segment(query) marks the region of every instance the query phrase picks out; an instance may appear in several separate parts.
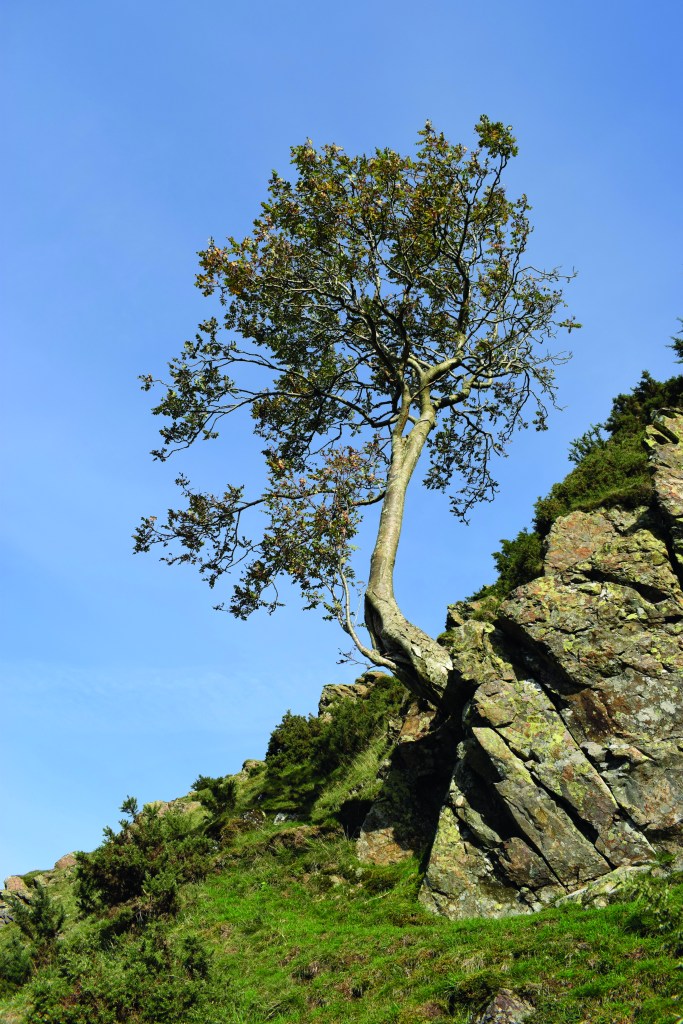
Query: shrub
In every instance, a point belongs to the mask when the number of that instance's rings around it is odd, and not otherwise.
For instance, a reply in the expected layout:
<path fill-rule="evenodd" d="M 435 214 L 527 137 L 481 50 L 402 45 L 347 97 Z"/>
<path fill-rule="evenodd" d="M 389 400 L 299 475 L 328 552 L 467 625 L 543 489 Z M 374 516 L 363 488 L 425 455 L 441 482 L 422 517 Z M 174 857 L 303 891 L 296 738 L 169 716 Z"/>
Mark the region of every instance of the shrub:
<path fill-rule="evenodd" d="M 307 717 L 293 714 L 288 710 L 284 715 L 281 722 L 274 730 L 270 737 L 266 755 L 266 766 L 269 774 L 281 772 L 287 767 L 299 765 L 312 759 L 317 748 L 322 726 L 320 719 L 311 715 Z"/>
<path fill-rule="evenodd" d="M 235 808 L 237 794 L 235 780 L 228 777 L 220 777 L 216 778 L 200 775 L 194 782 L 192 787 L 199 801 L 208 813 L 208 818 L 204 824 L 203 829 L 205 834 L 216 839 L 220 837 L 222 831 L 229 821 L 230 814 Z"/>
<path fill-rule="evenodd" d="M 506 597 L 516 588 L 538 577 L 543 572 L 543 540 L 536 531 L 529 532 L 525 527 L 513 540 L 501 539 L 501 549 L 493 554 L 498 575 L 496 583 L 482 589 L 474 595 L 472 599 L 479 600 L 485 597 Z"/>
<path fill-rule="evenodd" d="M 210 954 L 200 939 L 192 937 L 173 942 L 159 923 L 152 923 L 140 936 L 126 935 L 112 943 L 104 950 L 83 946 L 65 950 L 51 973 L 44 976 L 34 985 L 32 1014 L 29 1019 L 47 1024 L 116 1024 L 134 1021 L 138 1024 L 175 1024 L 180 1021 L 205 1019 L 203 1015 L 193 1016 L 202 1000 L 210 972 Z"/>
<path fill-rule="evenodd" d="M 576 465 L 580 464 L 587 455 L 603 447 L 607 443 L 602 433 L 603 429 L 603 424 L 592 424 L 588 430 L 578 438 L 571 442 L 568 453 L 568 460 Z"/>
<path fill-rule="evenodd" d="M 611 412 L 605 424 L 595 425 L 570 445 L 569 457 L 576 465 L 564 480 L 554 485 L 547 496 L 538 499 L 534 507 L 533 530 L 524 529 L 512 540 L 501 540 L 501 549 L 493 554 L 498 576 L 496 582 L 473 595 L 476 600 L 489 595 L 504 599 L 518 586 L 538 577 L 543 571 L 543 541 L 558 518 L 573 511 L 615 507 L 631 508 L 652 503 L 653 490 L 644 443 L 645 427 L 650 423 L 654 412 L 662 408 L 681 406 L 683 402 L 683 376 L 675 376 L 661 383 L 645 372 L 630 393 L 618 395 L 613 401 Z M 679 339 L 680 345 L 676 352 L 683 352 L 683 339 Z"/>
<path fill-rule="evenodd" d="M 624 890 L 624 897 L 632 902 L 631 910 L 626 920 L 626 927 L 630 930 L 642 935 L 655 937 L 661 939 L 663 946 L 677 956 L 683 953 L 683 899 L 680 892 L 675 889 L 664 880 L 655 878 L 649 873 L 636 878 Z"/>
<path fill-rule="evenodd" d="M 363 699 L 341 698 L 331 707 L 329 716 L 321 717 L 295 715 L 288 711 L 271 735 L 266 757 L 266 776 L 262 792 L 263 806 L 270 809 L 287 807 L 301 812 L 308 811 L 324 787 L 330 783 L 337 771 L 351 762 L 381 732 L 385 731 L 388 718 L 398 713 L 406 698 L 406 691 L 398 681 L 388 676 L 374 684 Z"/>
<path fill-rule="evenodd" d="M 126 802 L 122 809 L 131 817 L 120 822 L 121 829 L 117 832 L 109 828 L 104 829 L 105 842 L 91 854 L 78 854 L 77 877 L 77 899 L 82 913 L 89 913 L 116 907 L 127 909 L 120 917 L 121 923 L 147 919 L 174 912 L 177 906 L 178 886 L 184 882 L 197 880 L 206 874 L 214 845 L 207 836 L 200 833 L 190 816 L 170 807 L 163 813 L 157 808 L 148 805 L 137 817 L 133 817 L 136 808 Z"/>
<path fill-rule="evenodd" d="M 32 974 L 32 959 L 30 951 L 21 941 L 16 933 L 13 933 L 0 949 L 0 991 L 4 990 L 9 991 L 24 984 Z"/>
<path fill-rule="evenodd" d="M 17 896 L 10 896 L 13 919 L 24 935 L 33 941 L 37 946 L 48 945 L 54 942 L 64 923 L 65 917 L 65 911 L 53 901 L 47 888 L 36 882 L 30 903 L 25 902 Z"/>

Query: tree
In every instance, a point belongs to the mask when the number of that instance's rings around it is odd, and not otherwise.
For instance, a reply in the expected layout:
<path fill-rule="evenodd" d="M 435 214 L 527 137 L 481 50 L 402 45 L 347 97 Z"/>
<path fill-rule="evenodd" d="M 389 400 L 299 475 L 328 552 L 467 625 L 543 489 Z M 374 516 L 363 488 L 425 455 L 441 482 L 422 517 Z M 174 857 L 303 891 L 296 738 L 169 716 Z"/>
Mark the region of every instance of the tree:
<path fill-rule="evenodd" d="M 460 486 L 451 497 L 452 512 L 463 519 L 475 503 L 493 498 L 492 455 L 503 452 L 515 429 L 529 425 L 524 410 L 531 405 L 533 426 L 542 430 L 555 392 L 553 367 L 566 356 L 546 353 L 540 343 L 575 321 L 557 319 L 563 304 L 559 270 L 541 271 L 523 262 L 530 229 L 527 198 L 508 199 L 502 177 L 517 148 L 510 129 L 483 116 L 476 127 L 476 149 L 451 144 L 427 122 L 413 157 L 379 149 L 372 155 L 351 156 L 332 144 L 317 151 L 309 141 L 292 149 L 293 182 L 272 173 L 267 197 L 248 237 L 219 246 L 212 240 L 201 254 L 197 284 L 205 296 L 218 296 L 225 311 L 206 320 L 170 366 L 169 382 L 142 377 L 145 390 L 162 383 L 166 390 L 154 413 L 168 418 L 160 432 L 165 445 L 153 455 L 161 460 L 201 439 L 215 439 L 222 419 L 247 409 L 264 447 L 268 483 L 256 497 L 231 483 L 221 495 L 194 490 L 186 476 L 177 478 L 186 503 L 161 523 L 153 516 L 144 518 L 135 536 L 138 552 L 157 544 L 171 548 L 164 561 L 195 564 L 212 588 L 227 571 L 242 567 L 228 609 L 238 617 L 278 605 L 277 579 L 288 575 L 300 588 L 307 607 L 323 606 L 328 616 L 337 618 L 365 659 L 394 673 L 415 693 L 441 703 L 452 667 L 447 651 L 404 617 L 394 596 L 393 577 L 407 490 L 422 453 L 428 453 L 425 487 L 446 492 L 455 476 Z M 366 507 L 380 505 L 379 525 L 365 590 L 366 643 L 352 612 L 352 594 L 357 583 L 351 562 L 352 542 Z M 265 517 L 265 527 L 255 540 L 244 533 L 246 517 L 258 508 Z"/>

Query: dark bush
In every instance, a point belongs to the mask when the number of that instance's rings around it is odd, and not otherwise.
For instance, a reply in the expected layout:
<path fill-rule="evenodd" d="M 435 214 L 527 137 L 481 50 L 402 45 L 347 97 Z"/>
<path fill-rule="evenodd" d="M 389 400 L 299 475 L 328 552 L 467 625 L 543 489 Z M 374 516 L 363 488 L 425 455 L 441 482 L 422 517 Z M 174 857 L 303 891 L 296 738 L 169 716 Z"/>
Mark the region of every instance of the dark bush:
<path fill-rule="evenodd" d="M 25 936 L 32 940 L 37 946 L 48 945 L 54 942 L 63 925 L 65 918 L 65 912 L 52 898 L 47 888 L 36 882 L 29 904 L 16 896 L 10 896 L 13 919 Z"/>
<path fill-rule="evenodd" d="M 210 972 L 210 952 L 198 938 L 190 937 L 173 943 L 159 923 L 153 923 L 140 935 L 125 935 L 110 943 L 105 950 L 84 947 L 64 951 L 59 957 L 54 970 L 34 984 L 31 1020 L 51 1024 L 122 1024 L 134 1021 L 140 1024 L 175 1024 L 179 1021 L 204 1019 L 193 1015 L 202 999 Z"/>
<path fill-rule="evenodd" d="M 538 577 L 543 572 L 543 542 L 538 533 L 524 529 L 512 540 L 501 539 L 501 549 L 493 554 L 498 576 L 496 583 L 480 591 L 475 597 L 479 598 L 490 594 L 504 598 L 516 588 Z"/>
<path fill-rule="evenodd" d="M 321 717 L 295 715 L 288 711 L 271 735 L 266 757 L 266 777 L 263 792 L 263 807 L 286 807 L 305 812 L 337 769 L 346 764 L 365 748 L 378 731 L 385 730 L 388 718 L 397 714 L 406 698 L 406 691 L 398 681 L 388 676 L 374 684 L 364 698 L 343 698 L 333 704 L 329 716 Z"/>
<path fill-rule="evenodd" d="M 29 978 L 32 972 L 32 959 L 30 950 L 23 944 L 16 933 L 13 933 L 0 949 L 0 992 L 7 992 L 24 984 Z"/>
<path fill-rule="evenodd" d="M 193 784 L 193 788 L 198 800 L 208 813 L 208 819 L 204 822 L 203 831 L 207 835 L 217 840 L 228 823 L 235 807 L 237 794 L 235 781 L 228 777 L 211 777 L 200 775 Z"/>
<path fill-rule="evenodd" d="M 135 819 L 131 808 L 126 809 L 132 818 L 120 822 L 121 828 L 117 833 L 109 827 L 104 830 L 105 842 L 91 854 L 78 854 L 77 877 L 77 899 L 82 913 L 89 913 L 116 907 L 127 910 L 120 919 L 124 924 L 136 919 L 140 921 L 174 912 L 177 906 L 178 886 L 185 882 L 198 880 L 206 874 L 214 845 L 209 838 L 199 832 L 190 815 L 170 807 L 163 813 L 157 808 L 148 805 Z"/>
<path fill-rule="evenodd" d="M 306 717 L 293 714 L 288 709 L 280 723 L 271 734 L 266 754 L 266 766 L 269 773 L 281 771 L 288 766 L 300 764 L 311 759 L 312 753 L 317 747 L 320 736 L 322 723 L 317 717 L 311 716 Z"/>

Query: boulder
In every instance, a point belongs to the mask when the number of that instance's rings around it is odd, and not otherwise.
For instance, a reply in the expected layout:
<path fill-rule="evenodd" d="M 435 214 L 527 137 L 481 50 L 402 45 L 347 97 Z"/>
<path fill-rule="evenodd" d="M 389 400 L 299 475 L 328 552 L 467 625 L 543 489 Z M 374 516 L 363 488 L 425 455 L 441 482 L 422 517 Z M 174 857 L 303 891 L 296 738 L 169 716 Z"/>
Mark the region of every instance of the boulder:
<path fill-rule="evenodd" d="M 404 718 L 391 756 L 382 769 L 382 788 L 363 821 L 356 849 L 359 859 L 365 863 L 392 864 L 412 856 L 421 855 L 434 832 L 440 807 L 447 789 L 455 755 L 451 724 L 431 708 L 423 704 L 413 703 Z"/>
<path fill-rule="evenodd" d="M 15 875 L 16 876 L 10 876 L 4 880 L 4 891 L 27 902 L 31 902 L 31 893 L 23 878 Z"/>
<path fill-rule="evenodd" d="M 535 1011 L 533 1006 L 507 989 L 501 989 L 491 1001 L 482 1014 L 476 1017 L 474 1024 L 521 1024 Z"/>
<path fill-rule="evenodd" d="M 75 852 L 71 852 L 64 855 L 55 862 L 54 870 L 63 870 L 72 868 L 76 866 L 77 860 Z"/>
<path fill-rule="evenodd" d="M 679 578 L 683 561 L 683 414 L 662 413 L 649 435 L 657 507 L 575 512 L 556 521 L 548 538 L 543 576 L 516 590 L 489 621 L 467 619 L 468 605 L 452 606 L 443 640 L 450 649 L 463 702 L 453 774 L 441 811 L 420 898 L 425 906 L 453 918 L 478 915 L 499 916 L 532 911 L 564 898 L 608 899 L 622 879 L 650 864 L 659 850 L 670 854 L 683 866 L 683 598 Z"/>

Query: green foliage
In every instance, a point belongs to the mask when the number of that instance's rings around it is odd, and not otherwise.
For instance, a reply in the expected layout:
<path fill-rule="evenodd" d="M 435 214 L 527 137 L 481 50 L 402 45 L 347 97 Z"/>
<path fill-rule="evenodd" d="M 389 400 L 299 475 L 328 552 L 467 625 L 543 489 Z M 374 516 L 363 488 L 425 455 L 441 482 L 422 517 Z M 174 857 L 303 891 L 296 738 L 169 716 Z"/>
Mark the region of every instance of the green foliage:
<path fill-rule="evenodd" d="M 497 991 L 504 987 L 504 977 L 498 972 L 490 969 L 486 969 L 466 975 L 465 978 L 447 988 L 448 1004 L 449 1008 L 452 1012 L 460 1008 L 467 1009 L 471 1012 L 481 1012 Z"/>
<path fill-rule="evenodd" d="M 105 842 L 91 854 L 78 854 L 77 877 L 77 893 L 80 910 L 84 913 L 92 913 L 108 908 L 118 908 L 118 919 L 122 925 L 136 920 L 141 921 L 174 912 L 177 908 L 179 886 L 183 883 L 201 878 L 208 869 L 213 845 L 209 838 L 198 833 L 193 818 L 179 810 L 167 808 L 163 814 L 158 807 L 146 806 L 137 817 L 132 817 L 138 806 L 128 799 L 121 808 L 131 817 L 121 821 L 118 833 L 109 827 L 104 830 Z"/>
<path fill-rule="evenodd" d="M 680 405 L 683 401 L 683 376 L 674 377 L 662 382 L 656 381 L 646 371 L 631 392 L 619 395 L 613 400 L 611 413 L 604 425 L 608 438 L 585 447 L 584 455 L 575 468 L 561 483 L 554 485 L 547 497 L 538 501 L 535 506 L 534 527 L 541 536 L 545 536 L 556 519 L 572 511 L 617 506 L 631 508 L 651 502 L 653 492 L 643 440 L 646 426 L 651 422 L 653 413 L 662 408 Z"/>
<path fill-rule="evenodd" d="M 683 328 L 675 335 L 671 337 L 672 343 L 669 347 L 675 351 L 678 362 L 683 362 Z M 679 322 L 683 325 L 683 318 L 679 318 Z"/>
<path fill-rule="evenodd" d="M 535 505 L 534 528 L 544 538 L 557 518 L 576 510 L 590 511 L 599 508 L 621 507 L 632 508 L 651 502 L 653 492 L 643 440 L 645 424 L 641 423 L 637 432 L 625 431 L 612 435 L 605 445 L 593 449 L 562 482 L 554 485 L 546 497 L 537 501 Z"/>
<path fill-rule="evenodd" d="M 363 818 L 369 808 L 369 804 L 379 796 L 383 784 L 379 774 L 381 764 L 390 753 L 392 743 L 386 734 L 379 730 L 372 740 L 347 763 L 325 782 L 310 811 L 311 820 L 316 821 L 336 820 L 341 822 L 345 828 L 355 831 L 353 821 L 359 817 Z M 356 826 L 361 823 L 356 820 Z"/>
<path fill-rule="evenodd" d="M 606 440 L 603 436 L 602 431 L 603 429 L 602 424 L 592 424 L 580 437 L 571 442 L 568 453 L 568 457 L 569 461 L 577 465 L 581 463 L 586 456 L 598 449 L 604 447 Z"/>
<path fill-rule="evenodd" d="M 304 811 L 309 809 L 324 787 L 334 785 L 336 774 L 346 769 L 360 752 L 366 749 L 375 737 L 386 730 L 387 719 L 398 713 L 406 698 L 406 691 L 398 681 L 387 676 L 375 683 L 364 698 L 343 698 L 333 704 L 328 715 L 323 717 L 294 715 L 288 711 L 271 735 L 266 756 L 266 769 L 262 792 L 264 809 L 270 809 L 273 798 L 278 801 L 277 808 Z"/>
<path fill-rule="evenodd" d="M 632 900 L 632 907 L 626 921 L 626 926 L 641 935 L 650 936 L 660 939 L 666 948 L 679 957 L 683 952 L 683 900 L 680 889 L 674 888 L 669 881 L 654 877 L 650 872 L 640 876 L 627 887 L 623 898 Z"/>
<path fill-rule="evenodd" d="M 35 986 L 32 995 L 31 1021 L 53 1024 L 127 1024 L 134 1021 L 140 1024 L 175 1024 L 192 1020 L 199 1022 L 207 1019 L 194 1014 L 204 992 L 210 973 L 211 953 L 198 937 L 187 936 L 180 941 L 171 939 L 165 930 L 157 924 L 148 928 L 139 936 L 123 936 L 103 949 L 94 941 L 76 942 L 62 951 L 56 961 Z"/>
<path fill-rule="evenodd" d="M 0 994 L 25 984 L 35 969 L 47 963 L 54 954 L 57 939 L 65 923 L 66 914 L 60 903 L 53 898 L 46 886 L 35 880 L 29 903 L 12 893 L 6 895 L 5 899 L 10 908 L 14 925 L 6 942 L 0 945 Z M 18 930 L 28 942 L 21 942 Z"/>
<path fill-rule="evenodd" d="M 9 896 L 13 919 L 23 934 L 38 946 L 53 943 L 62 928 L 65 918 L 65 911 L 52 898 L 47 888 L 36 882 L 29 904 L 17 896 Z"/>
<path fill-rule="evenodd" d="M 613 401 L 611 413 L 605 424 L 605 428 L 611 435 L 630 434 L 641 434 L 644 426 L 651 422 L 652 414 L 661 408 L 681 406 L 683 399 L 683 376 L 675 376 L 664 381 L 658 381 L 645 371 L 638 383 L 629 393 L 618 395 Z"/>
<path fill-rule="evenodd" d="M 20 939 L 14 931 L 0 947 L 0 996 L 7 992 L 26 983 L 31 975 L 33 966 L 33 962 L 30 950 Z"/>
<path fill-rule="evenodd" d="M 248 495 L 240 484 L 228 483 L 217 494 L 199 491 L 181 474 L 182 505 L 164 519 L 145 517 L 135 535 L 137 552 L 160 544 L 167 563 L 192 563 L 212 588 L 227 572 L 240 572 L 227 607 L 238 617 L 279 606 L 277 581 L 286 575 L 301 592 L 306 608 L 320 607 L 338 621 L 369 661 L 391 668 L 379 637 L 367 648 L 355 631 L 350 593 L 354 587 L 353 542 L 367 505 L 388 500 L 402 504 L 418 457 L 426 449 L 424 486 L 451 494 L 452 511 L 463 519 L 474 504 L 491 498 L 495 490 L 490 461 L 520 428 L 546 429 L 547 405 L 555 400 L 554 366 L 568 357 L 540 347 L 559 330 L 580 326 L 561 316 L 563 274 L 535 269 L 524 256 L 531 229 L 527 197 L 509 198 L 503 181 L 507 165 L 518 151 L 510 127 L 482 116 L 475 128 L 474 147 L 451 143 L 427 121 L 412 156 L 385 149 L 352 157 L 333 144 L 316 151 L 310 140 L 292 149 L 292 181 L 274 173 L 251 235 L 211 244 L 200 256 L 199 289 L 222 302 L 222 317 L 210 316 L 169 366 L 169 382 L 142 377 L 144 390 L 161 383 L 164 392 L 153 413 L 164 417 L 163 446 L 153 454 L 162 460 L 200 440 L 216 439 L 228 416 L 248 410 L 265 456 L 268 481 L 260 494 Z M 252 536 L 246 524 L 256 511 L 256 522 L 261 536 Z M 373 564 L 390 566 L 391 557 Z"/>
<path fill-rule="evenodd" d="M 532 580 L 542 573 L 543 565 L 543 542 L 538 533 L 524 529 L 512 540 L 501 539 L 501 549 L 493 554 L 494 561 L 498 574 L 496 583 L 481 590 L 474 598 L 491 597 L 505 597 L 517 587 Z"/>
<path fill-rule="evenodd" d="M 226 825 L 236 804 L 237 790 L 235 781 L 228 777 L 220 777 L 216 778 L 200 775 L 194 782 L 192 787 L 199 801 L 208 813 L 208 818 L 204 825 L 205 834 L 217 839 Z"/>
<path fill-rule="evenodd" d="M 281 774 L 286 767 L 297 765 L 314 760 L 322 729 L 322 721 L 312 714 L 307 717 L 293 714 L 288 710 L 284 715 L 280 723 L 274 730 L 270 737 L 266 754 L 267 771 L 271 774 Z"/>
<path fill-rule="evenodd" d="M 20 1024 L 282 1024 L 419 1024 L 468 1024 L 497 989 L 506 987 L 535 1005 L 535 1019 L 550 1024 L 589 1021 L 595 1024 L 658 1024 L 674 1020 L 680 997 L 680 955 L 677 934 L 683 887 L 675 880 L 641 879 L 638 900 L 601 909 L 568 906 L 522 917 L 453 922 L 424 911 L 414 899 L 421 875 L 414 859 L 387 867 L 359 864 L 353 843 L 327 829 L 292 823 L 272 824 L 238 835 L 223 853 L 226 867 L 187 889 L 178 916 L 157 918 L 141 930 L 112 935 L 103 921 L 68 922 L 50 963 L 40 965 L 26 981 L 16 940 L 11 942 L 24 988 L 6 983 L 0 1018 Z M 11 938 L 0 932 L 0 963 Z"/>

